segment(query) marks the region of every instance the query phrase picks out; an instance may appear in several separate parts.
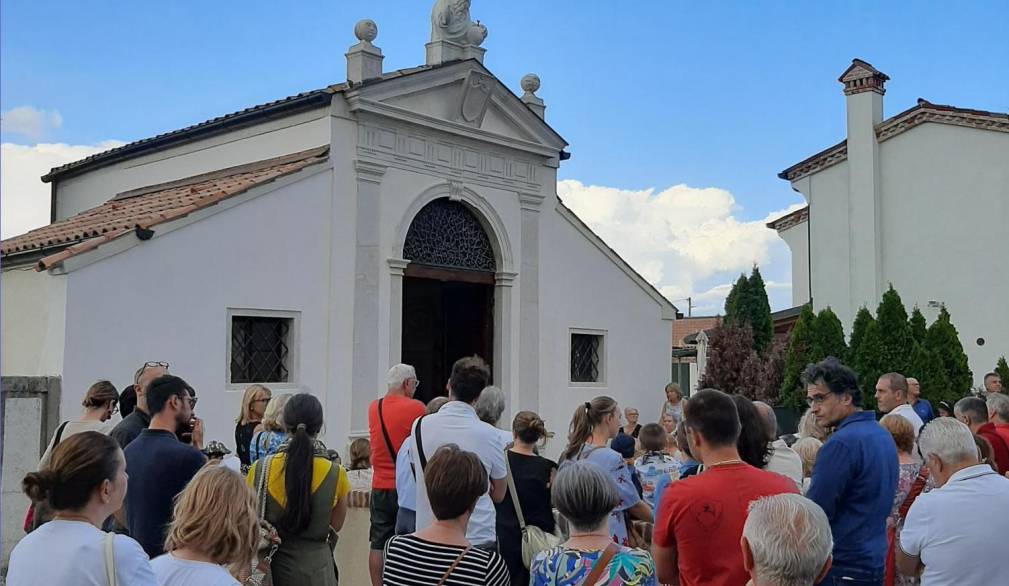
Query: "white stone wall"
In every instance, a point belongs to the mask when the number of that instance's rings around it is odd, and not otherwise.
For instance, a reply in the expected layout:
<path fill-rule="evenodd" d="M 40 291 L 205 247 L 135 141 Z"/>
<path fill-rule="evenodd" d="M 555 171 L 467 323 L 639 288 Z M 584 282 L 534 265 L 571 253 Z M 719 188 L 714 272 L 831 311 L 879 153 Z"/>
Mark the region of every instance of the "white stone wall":
<path fill-rule="evenodd" d="M 875 238 L 874 226 L 854 221 L 848 229 L 850 159 L 793 183 L 810 203 L 811 240 L 807 249 L 812 257 L 811 294 L 816 309 L 832 306 L 849 332 L 854 315 L 863 304 L 874 310 L 889 282 L 895 286 L 909 310 L 917 303 L 930 323 L 939 311 L 927 305 L 933 300 L 946 305 L 957 328 L 978 386 L 984 374 L 993 369 L 999 356 L 1009 352 L 1009 314 L 1004 306 L 1009 284 L 1009 237 L 1005 228 L 1009 210 L 1009 134 L 935 123 L 924 123 L 879 144 L 879 243 L 881 289 L 870 296 L 854 296 L 849 285 L 856 274 L 862 283 L 871 280 L 872 263 L 851 254 L 847 242 Z M 782 234 L 792 250 L 794 271 L 804 250 L 801 239 Z M 793 288 L 800 286 L 793 272 Z M 978 337 L 985 340 L 984 346 L 976 344 Z"/>
<path fill-rule="evenodd" d="M 25 376 L 46 375 L 57 375 L 61 373 L 64 347 L 64 315 L 66 304 L 66 277 L 35 272 L 32 266 L 6 269 L 0 274 L 2 321 L 2 341 L 0 345 L 2 372 L 4 376 L 21 375 Z"/>
<path fill-rule="evenodd" d="M 809 243 L 809 233 L 810 225 L 808 220 L 779 232 L 780 236 L 790 248 L 791 256 L 792 306 L 798 306 L 810 301 Z"/>
<path fill-rule="evenodd" d="M 175 180 L 243 164 L 285 155 L 324 145 L 330 142 L 330 129 L 327 114 L 328 108 L 324 107 L 277 119 L 265 121 L 252 126 L 123 161 L 57 182 L 56 219 L 63 219 L 101 204 L 124 191 Z"/>
<path fill-rule="evenodd" d="M 233 308 L 297 312 L 299 335 L 295 344 L 296 378 L 292 383 L 271 385 L 278 392 L 313 391 L 327 409 L 326 437 L 339 446 L 349 430 L 340 415 L 344 407 L 340 400 L 348 385 L 343 371 L 330 369 L 326 354 L 332 347 L 345 354 L 352 343 L 347 331 L 329 331 L 331 312 L 352 307 L 350 275 L 341 275 L 343 287 L 329 287 L 330 256 L 349 254 L 346 249 L 332 247 L 331 236 L 337 231 L 352 229 L 344 217 L 331 230 L 331 175 L 327 170 L 163 235 L 69 273 L 66 331 L 67 351 L 63 374 L 62 413 L 72 413 L 90 383 L 106 377 L 120 388 L 132 382 L 133 372 L 146 360 L 163 360 L 171 363 L 171 372 L 185 378 L 197 391 L 200 401 L 195 412 L 206 420 L 206 441 L 217 439 L 234 446 L 234 420 L 239 410 L 242 388 L 227 388 L 228 309 Z"/>
<path fill-rule="evenodd" d="M 4 403 L 3 426 L 2 507 L 2 569 L 5 573 L 11 550 L 23 535 L 23 522 L 25 513 L 30 502 L 21 490 L 21 481 L 27 473 L 36 470 L 40 456 L 39 452 L 44 395 L 7 399 Z"/>

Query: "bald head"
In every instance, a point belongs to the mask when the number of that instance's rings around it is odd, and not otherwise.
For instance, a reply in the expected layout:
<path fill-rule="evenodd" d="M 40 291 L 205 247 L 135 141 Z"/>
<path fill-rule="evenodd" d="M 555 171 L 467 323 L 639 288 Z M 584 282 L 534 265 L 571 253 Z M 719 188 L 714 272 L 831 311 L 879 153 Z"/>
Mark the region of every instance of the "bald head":
<path fill-rule="evenodd" d="M 768 436 L 771 441 L 774 441 L 778 436 L 778 429 L 776 415 L 772 407 L 763 401 L 754 401 L 753 403 L 756 408 L 765 422 Z"/>

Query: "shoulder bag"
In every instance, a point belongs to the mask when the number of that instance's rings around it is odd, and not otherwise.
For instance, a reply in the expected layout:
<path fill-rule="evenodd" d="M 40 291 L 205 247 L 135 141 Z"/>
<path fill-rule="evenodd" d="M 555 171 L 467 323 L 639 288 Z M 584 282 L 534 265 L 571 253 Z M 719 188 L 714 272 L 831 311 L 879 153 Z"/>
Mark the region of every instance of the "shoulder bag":
<path fill-rule="evenodd" d="M 619 550 L 619 547 L 614 543 L 610 543 L 595 562 L 590 572 L 582 582 L 580 586 L 595 586 L 599 579 L 612 559 Z"/>
<path fill-rule="evenodd" d="M 277 531 L 266 519 L 266 501 L 268 493 L 268 487 L 269 467 L 275 456 L 268 456 L 258 461 L 256 468 L 254 478 L 257 489 L 259 524 L 259 538 L 256 554 L 252 562 L 249 576 L 244 583 L 250 586 L 272 586 L 271 562 L 278 549 L 281 542 Z"/>
<path fill-rule="evenodd" d="M 103 547 L 106 573 L 109 586 L 117 586 L 117 579 L 114 555 L 114 543 L 115 533 L 109 532 L 104 534 Z"/>
<path fill-rule="evenodd" d="M 520 503 L 516 487 L 510 467 L 508 451 L 506 449 L 505 454 L 508 487 L 521 531 L 521 553 L 524 566 L 529 569 L 532 561 L 538 553 L 558 546 L 562 540 L 561 536 L 556 533 L 552 534 L 546 532 L 538 526 L 526 524 Z"/>

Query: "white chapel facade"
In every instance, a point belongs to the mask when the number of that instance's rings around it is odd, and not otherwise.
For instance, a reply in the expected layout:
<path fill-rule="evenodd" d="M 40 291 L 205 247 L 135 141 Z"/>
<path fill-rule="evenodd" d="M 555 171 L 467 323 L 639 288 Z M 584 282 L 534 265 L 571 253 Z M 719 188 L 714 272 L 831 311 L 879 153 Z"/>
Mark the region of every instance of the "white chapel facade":
<path fill-rule="evenodd" d="M 1009 355 L 1009 186 L 1009 114 L 934 104 L 922 98 L 912 107 L 884 120 L 883 97 L 888 76 L 857 58 L 838 79 L 844 86 L 848 138 L 782 171 L 779 175 L 807 200 L 808 205 L 768 224 L 785 240 L 792 252 L 793 305 L 801 305 L 811 300 L 816 310 L 831 306 L 849 333 L 854 316 L 862 305 L 873 311 L 891 282 L 909 309 L 917 304 L 929 322 L 936 318 L 940 306 L 946 305 L 959 334 L 977 385 L 1002 355 Z"/>
<path fill-rule="evenodd" d="M 670 375 L 669 336 L 676 309 L 573 214 L 556 196 L 557 169 L 568 156 L 564 139 L 545 122 L 538 77 L 522 79 L 523 96 L 515 95 L 483 65 L 483 26 L 469 20 L 468 13 L 434 17 L 425 66 L 384 73 L 375 24 L 364 20 L 354 29 L 359 41 L 347 54 L 347 81 L 252 108 L 105 152 L 55 169 L 43 179 L 53 184 L 53 224 L 3 242 L 3 375 L 61 375 L 61 417 L 73 416 L 88 385 L 105 377 L 122 387 L 145 360 L 163 360 L 197 389 L 208 437 L 230 444 L 243 387 L 259 381 L 279 392 L 311 391 L 321 398 L 327 415 L 326 442 L 342 451 L 348 438 L 366 433 L 366 404 L 384 392 L 386 369 L 401 360 L 417 366 L 423 399 L 441 394 L 451 362 L 477 352 L 490 362 L 494 381 L 509 397 L 505 418 L 524 408 L 538 411 L 562 443 L 573 406 L 604 393 L 625 405 L 650 406 Z"/>

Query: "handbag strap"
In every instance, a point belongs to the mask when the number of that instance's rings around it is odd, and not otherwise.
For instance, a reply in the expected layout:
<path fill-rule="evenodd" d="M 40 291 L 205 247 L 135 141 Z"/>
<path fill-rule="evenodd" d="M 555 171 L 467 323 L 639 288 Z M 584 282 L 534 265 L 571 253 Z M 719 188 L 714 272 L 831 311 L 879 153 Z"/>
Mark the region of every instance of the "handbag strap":
<path fill-rule="evenodd" d="M 920 495 L 924 488 L 929 476 L 928 468 L 924 465 L 922 465 L 916 478 L 911 487 L 907 496 L 901 505 L 898 510 L 898 519 L 905 518 L 911 506 L 916 498 Z"/>
<path fill-rule="evenodd" d="M 60 442 L 63 434 L 70 420 L 63 422 L 58 428 L 55 434 L 53 445 L 54 449 Z"/>
<path fill-rule="evenodd" d="M 437 586 L 443 586 L 448 578 L 451 574 L 457 567 L 464 557 L 470 551 L 471 547 L 468 546 L 462 551 L 448 568 L 439 581 Z"/>
<path fill-rule="evenodd" d="M 419 417 L 415 425 L 415 430 L 414 434 L 415 438 L 415 442 L 422 471 L 426 470 L 427 460 L 423 446 L 421 428 L 423 419 L 427 415 Z"/>
<path fill-rule="evenodd" d="M 615 543 L 610 543 L 595 562 L 590 572 L 580 586 L 594 586 L 607 566 L 619 549 Z"/>
<path fill-rule="evenodd" d="M 117 586 L 117 580 L 114 555 L 114 543 L 115 533 L 109 532 L 104 534 L 103 547 L 106 573 L 109 586 Z"/>
<path fill-rule="evenodd" d="M 519 524 L 520 530 L 524 531 L 526 526 L 515 483 L 510 467 L 509 451 L 506 449 L 504 454 L 506 463 L 506 475 L 508 487 Z"/>
<path fill-rule="evenodd" d="M 393 447 L 384 419 L 382 406 L 383 404 L 384 398 L 379 398 L 377 404 L 377 412 L 381 430 L 384 440 L 392 461 L 394 465 L 397 460 L 397 452 Z"/>
<path fill-rule="evenodd" d="M 259 460 L 259 464 L 256 468 L 257 502 L 257 508 L 260 519 L 265 519 L 266 501 L 267 481 L 269 474 L 269 466 L 273 459 L 272 455 Z"/>

